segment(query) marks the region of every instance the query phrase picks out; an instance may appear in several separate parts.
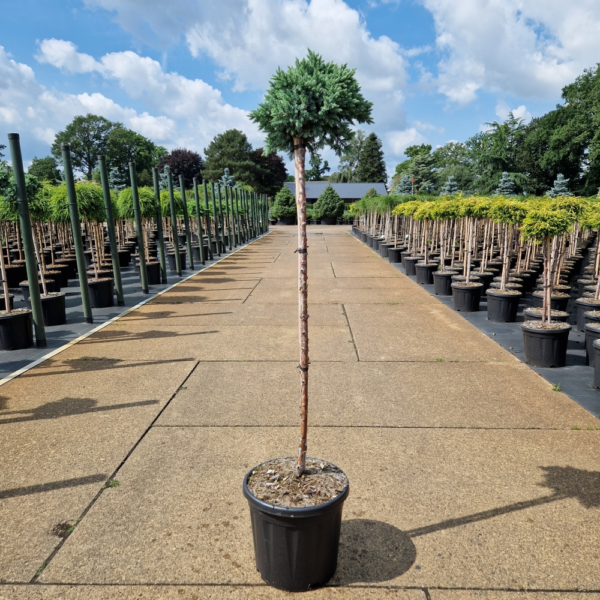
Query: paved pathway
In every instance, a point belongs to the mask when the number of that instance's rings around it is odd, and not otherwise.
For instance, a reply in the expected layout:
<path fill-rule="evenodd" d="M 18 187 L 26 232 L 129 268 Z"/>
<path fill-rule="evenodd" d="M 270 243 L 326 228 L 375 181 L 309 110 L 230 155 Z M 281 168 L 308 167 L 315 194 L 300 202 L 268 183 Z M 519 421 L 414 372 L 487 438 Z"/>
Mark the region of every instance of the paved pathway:
<path fill-rule="evenodd" d="M 264 586 L 254 567 L 248 510 L 241 492 L 242 477 L 251 466 L 272 457 L 296 453 L 298 403 L 295 228 L 276 228 L 272 233 L 0 388 L 0 599 L 209 598 L 281 598 L 289 596 Z M 344 510 L 339 567 L 332 587 L 308 594 L 308 598 L 396 598 L 404 600 L 542 600 L 579 597 L 575 590 L 598 591 L 580 597 L 600 599 L 600 422 L 451 310 L 370 251 L 340 227 L 310 227 L 309 278 L 311 377 L 309 455 L 332 460 L 348 473 L 352 488 Z"/>

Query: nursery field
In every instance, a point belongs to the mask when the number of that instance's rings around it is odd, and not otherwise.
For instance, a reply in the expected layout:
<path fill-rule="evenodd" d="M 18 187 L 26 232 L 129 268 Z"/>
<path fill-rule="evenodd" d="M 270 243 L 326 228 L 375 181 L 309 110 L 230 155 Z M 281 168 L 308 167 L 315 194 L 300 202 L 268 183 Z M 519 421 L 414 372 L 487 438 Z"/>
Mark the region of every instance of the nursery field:
<path fill-rule="evenodd" d="M 0 479 L 0 599 L 179 598 L 286 598 L 291 595 L 265 586 L 255 567 L 248 505 L 242 494 L 242 479 L 250 468 L 271 457 L 294 455 L 297 447 L 298 363 L 297 228 L 281 226 L 0 388 L 0 449 L 3 463 Z M 600 521 L 600 421 L 454 310 L 373 251 L 344 226 L 309 226 L 310 424 L 307 453 L 336 463 L 350 478 L 350 494 L 344 506 L 338 567 L 330 586 L 306 595 L 310 598 L 396 598 L 404 600 L 524 600 L 600 597 L 599 551 Z"/>

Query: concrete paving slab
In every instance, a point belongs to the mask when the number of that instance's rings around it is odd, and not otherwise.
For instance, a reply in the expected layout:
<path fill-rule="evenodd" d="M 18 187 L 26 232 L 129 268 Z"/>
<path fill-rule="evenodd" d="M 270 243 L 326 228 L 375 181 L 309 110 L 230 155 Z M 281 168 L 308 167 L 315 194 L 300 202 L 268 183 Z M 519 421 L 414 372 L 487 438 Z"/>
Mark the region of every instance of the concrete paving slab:
<path fill-rule="evenodd" d="M 61 523 L 73 524 L 196 364 L 190 361 L 175 362 L 163 360 L 149 365 L 124 360 L 120 364 L 111 359 L 102 361 L 83 360 L 76 346 L 2 387 L 0 398 L 0 452 L 2 459 L 0 482 L 0 577 L 5 581 L 29 580 L 61 539 L 52 530 Z"/>
<path fill-rule="evenodd" d="M 596 600 L 600 599 L 600 593 L 568 591 L 555 592 L 539 591 L 524 591 L 518 592 L 496 591 L 470 590 L 439 590 L 431 589 L 429 593 L 431 600 L 577 600 L 584 599 Z"/>
<path fill-rule="evenodd" d="M 137 585 L 133 586 L 89 585 L 48 585 L 0 586 L 0 600 L 138 600 L 245 600 L 249 598 L 257 600 L 274 600 L 289 599 L 295 595 L 258 584 L 253 586 L 219 586 L 182 584 L 184 585 L 158 586 Z M 370 588 L 353 589 L 328 587 L 308 592 L 302 595 L 311 600 L 347 599 L 352 600 L 372 599 L 407 600 L 425 600 L 425 593 L 420 590 L 394 590 Z"/>
<path fill-rule="evenodd" d="M 333 585 L 432 587 L 517 590 L 537 587 L 556 590 L 600 589 L 600 573 L 597 569 L 600 465 L 600 432 L 574 431 L 539 431 L 425 430 L 313 428 L 310 438 L 310 455 L 324 457 L 341 466 L 350 477 L 351 493 L 345 505 L 338 570 Z M 106 489 L 39 578 L 46 583 L 163 583 L 246 584 L 261 583 L 254 568 L 248 510 L 240 488 L 245 471 L 266 458 L 293 453 L 297 432 L 295 428 L 160 428 L 151 430 L 118 473 L 119 487 Z"/>
<path fill-rule="evenodd" d="M 368 262 L 344 262 L 334 260 L 332 263 L 336 277 L 369 278 L 373 277 L 384 278 L 402 278 L 402 274 L 392 267 L 380 261 Z"/>
<path fill-rule="evenodd" d="M 488 361 L 516 362 L 516 359 L 498 345 L 444 305 L 436 301 L 432 303 L 423 303 L 390 305 L 382 304 L 346 304 L 345 307 L 360 359 L 367 361 L 412 361 L 433 360 L 479 362 L 483 360 Z"/>
<path fill-rule="evenodd" d="M 465 364 L 455 363 L 323 363 L 314 360 L 309 372 L 310 390 L 310 426 L 355 427 L 530 428 L 564 429 L 571 430 L 573 426 L 600 428 L 600 421 L 574 403 L 563 394 L 552 391 L 550 384 L 523 365 L 514 366 L 506 363 Z M 299 401 L 299 377 L 295 363 L 260 362 L 256 363 L 200 363 L 186 382 L 186 390 L 180 390 L 158 421 L 156 425 L 197 426 L 296 426 Z"/>

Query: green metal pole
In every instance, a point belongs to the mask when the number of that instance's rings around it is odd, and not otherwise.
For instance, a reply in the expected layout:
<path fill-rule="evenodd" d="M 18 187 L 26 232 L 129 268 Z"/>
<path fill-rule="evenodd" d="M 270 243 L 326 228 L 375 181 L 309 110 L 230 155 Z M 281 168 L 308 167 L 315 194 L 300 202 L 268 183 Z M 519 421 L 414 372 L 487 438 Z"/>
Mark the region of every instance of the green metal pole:
<path fill-rule="evenodd" d="M 136 227 L 136 231 L 138 243 L 138 255 L 142 293 L 147 294 L 149 293 L 145 254 L 145 248 L 142 224 L 141 212 L 138 193 L 136 172 L 135 167 L 135 162 L 130 161 L 129 166 L 131 185 L 133 205 Z"/>
<path fill-rule="evenodd" d="M 215 195 L 215 184 L 211 181 L 211 192 L 213 213 L 213 217 L 215 229 L 215 239 L 217 247 L 217 255 L 221 257 L 221 238 L 219 228 L 219 224 L 218 215 L 216 207 Z"/>
<path fill-rule="evenodd" d="M 166 285 L 167 279 L 166 258 L 164 238 L 162 218 L 162 211 L 160 195 L 158 167 L 152 167 L 153 177 L 154 191 L 156 206 L 156 214 L 159 250 L 159 257 L 161 268 L 161 282 Z"/>
<path fill-rule="evenodd" d="M 26 266 L 36 343 L 40 347 L 47 346 L 40 292 L 38 282 L 38 272 L 32 235 L 32 228 L 27 196 L 20 143 L 20 136 L 16 133 L 9 133 L 8 137 L 14 177 L 16 183 L 18 200 L 18 208 Z M 5 298 L 5 302 L 9 303 L 9 298 Z"/>
<path fill-rule="evenodd" d="M 199 250 L 201 262 L 204 266 L 205 260 L 203 240 L 203 235 L 201 219 L 200 208 L 199 195 L 197 177 L 193 177 L 193 185 L 194 195 L 197 217 L 197 223 L 199 243 Z"/>
<path fill-rule="evenodd" d="M 107 226 L 109 237 L 114 278 L 118 306 L 124 306 L 124 297 L 117 244 L 112 211 L 112 204 L 110 191 L 108 181 L 108 176 L 105 159 L 105 155 L 99 155 L 99 168 L 106 212 Z"/>
<path fill-rule="evenodd" d="M 257 234 L 256 231 L 256 225 L 255 204 L 255 196 L 254 192 L 251 192 L 250 195 L 251 219 L 252 217 L 252 237 L 255 238 Z"/>
<path fill-rule="evenodd" d="M 231 193 L 232 211 L 236 244 L 236 246 L 241 245 L 241 240 L 239 222 L 239 217 L 237 203 L 237 190 L 234 188 L 230 188 Z"/>
<path fill-rule="evenodd" d="M 240 210 L 239 189 L 234 187 L 234 192 L 236 211 L 236 216 L 238 231 L 238 235 L 239 245 L 243 244 L 245 240 L 244 238 L 242 222 Z"/>
<path fill-rule="evenodd" d="M 249 217 L 248 194 L 246 190 L 243 190 L 242 193 L 244 209 L 244 216 L 246 232 L 247 240 L 248 242 L 251 238 L 251 235 Z"/>
<path fill-rule="evenodd" d="M 174 194 L 172 176 L 169 169 L 167 172 L 167 176 L 169 196 L 171 217 L 171 223 L 175 256 L 176 271 L 179 277 L 182 275 L 181 260 L 179 248 L 179 242 Z"/>
<path fill-rule="evenodd" d="M 221 239 L 223 246 L 223 251 L 226 252 L 227 250 L 225 240 L 225 223 L 223 215 L 223 210 L 221 190 L 221 186 L 218 182 L 216 185 L 217 192 L 219 217 L 221 235 Z"/>
<path fill-rule="evenodd" d="M 224 186 L 225 203 L 226 211 L 226 216 L 228 236 L 229 250 L 232 251 L 233 247 L 233 232 L 231 227 L 232 223 L 230 219 L 229 196 L 228 191 L 228 187 Z"/>
<path fill-rule="evenodd" d="M 206 214 L 207 232 L 208 243 L 209 253 L 210 260 L 213 260 L 212 237 L 211 233 L 210 220 L 210 212 L 208 198 L 208 189 L 206 181 L 203 178 L 202 184 L 203 188 L 205 209 Z"/>
<path fill-rule="evenodd" d="M 75 248 L 78 276 L 80 284 L 82 300 L 84 319 L 86 323 L 93 323 L 93 319 L 89 291 L 88 282 L 84 252 L 82 240 L 80 219 L 79 217 L 72 168 L 69 144 L 61 144 L 61 148 L 63 161 L 63 168 L 66 185 L 73 239 Z"/>
<path fill-rule="evenodd" d="M 189 221 L 185 191 L 184 183 L 184 179 L 182 175 L 179 175 L 180 192 L 182 197 L 183 212 L 184 220 L 184 227 L 185 231 L 189 265 L 191 271 L 194 267 L 192 249 L 192 242 Z"/>

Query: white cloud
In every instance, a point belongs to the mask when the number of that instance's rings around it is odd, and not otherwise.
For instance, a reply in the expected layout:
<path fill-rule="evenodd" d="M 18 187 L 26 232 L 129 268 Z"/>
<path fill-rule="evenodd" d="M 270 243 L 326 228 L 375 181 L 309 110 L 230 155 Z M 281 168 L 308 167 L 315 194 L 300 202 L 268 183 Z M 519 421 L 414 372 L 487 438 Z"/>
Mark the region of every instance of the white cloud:
<path fill-rule="evenodd" d="M 518 119 L 522 119 L 525 123 L 529 123 L 532 118 L 532 114 L 527 110 L 525 105 L 521 105 L 516 108 L 511 109 L 505 100 L 500 99 L 496 106 L 495 112 L 498 117 L 503 121 L 507 119 L 510 112 L 512 112 L 514 117 Z"/>
<path fill-rule="evenodd" d="M 407 147 L 424 143 L 428 140 L 414 127 L 401 131 L 392 131 L 387 134 L 387 141 L 394 155 L 399 156 L 403 154 Z"/>
<path fill-rule="evenodd" d="M 574 4 L 560 0 L 462 0 L 420 0 L 432 14 L 435 22 L 438 48 L 446 54 L 439 65 L 438 90 L 452 101 L 462 105 L 470 104 L 476 97 L 479 90 L 504 93 L 523 98 L 554 100 L 559 96 L 562 87 L 573 80 L 585 69 L 595 65 L 600 54 L 600 3 L 596 0 L 580 0 Z"/>
<path fill-rule="evenodd" d="M 414 127 L 419 131 L 435 131 L 443 134 L 446 129 L 443 127 L 437 127 L 430 123 L 426 122 L 422 122 L 418 120 L 413 120 Z"/>
<path fill-rule="evenodd" d="M 99 7 L 115 12 L 116 19 L 122 27 L 148 41 L 148 30 L 162 44 L 174 43 L 183 35 L 193 56 L 209 56 L 216 64 L 224 80 L 230 80 L 234 90 L 264 89 L 278 66 L 284 68 L 293 63 L 296 58 L 305 56 L 309 48 L 322 54 L 325 59 L 348 64 L 357 69 L 357 76 L 366 97 L 375 103 L 374 116 L 378 129 L 401 129 L 406 125 L 404 112 L 401 108 L 407 79 L 407 63 L 400 45 L 385 36 L 373 37 L 359 13 L 341 0 L 224 0 L 218 2 L 190 2 L 186 0 L 173 0 L 167 3 L 156 0 L 84 0 L 88 7 Z"/>

